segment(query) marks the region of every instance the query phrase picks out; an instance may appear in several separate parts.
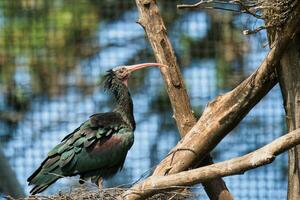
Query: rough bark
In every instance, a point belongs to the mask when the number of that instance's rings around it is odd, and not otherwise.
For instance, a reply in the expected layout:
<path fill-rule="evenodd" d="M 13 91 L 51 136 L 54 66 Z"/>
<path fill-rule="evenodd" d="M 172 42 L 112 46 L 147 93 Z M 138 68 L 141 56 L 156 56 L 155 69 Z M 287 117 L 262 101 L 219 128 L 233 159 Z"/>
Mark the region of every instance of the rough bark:
<path fill-rule="evenodd" d="M 156 5 L 156 1 L 152 0 L 136 0 L 136 2 L 140 15 L 138 22 L 144 29 L 152 48 L 157 62 L 162 63 L 167 65 L 168 67 L 161 68 L 161 72 L 164 80 L 166 89 L 172 106 L 173 112 L 173 116 L 177 124 L 181 136 L 184 136 L 193 126 L 197 122 L 193 114 L 188 95 L 185 88 L 180 70 L 178 66 L 174 52 L 171 44 L 167 36 L 167 31 L 162 18 L 160 15 L 158 6 Z"/>
<path fill-rule="evenodd" d="M 269 91 L 277 82 L 277 79 L 275 73 L 275 68 L 279 63 L 282 56 L 286 48 L 291 41 L 293 41 L 295 34 L 298 30 L 300 25 L 300 20 L 295 20 L 292 18 L 288 21 L 286 26 L 278 36 L 272 46 L 270 51 L 260 66 L 255 72 L 232 91 L 218 97 L 206 107 L 201 117 L 197 123 L 181 141 L 171 151 L 168 155 L 157 167 L 153 175 L 161 175 L 177 173 L 181 171 L 186 170 L 208 154 L 245 116 Z M 138 199 L 138 196 L 133 193 L 126 196 L 126 199 Z M 298 5 L 295 10 L 295 16 L 298 16 L 300 12 L 300 8 Z"/>
<path fill-rule="evenodd" d="M 293 42 L 286 51 L 282 59 L 281 60 L 281 64 L 278 68 L 278 72 L 279 80 L 284 100 L 284 105 L 286 113 L 286 121 L 289 131 L 294 130 L 300 127 L 300 35 L 298 34 L 295 38 Z M 299 145 L 290 150 L 289 153 L 288 181 L 288 200 L 296 200 L 300 199 L 300 173 L 299 169 L 300 147 Z M 300 20 L 300 18 L 297 19 Z"/>
<path fill-rule="evenodd" d="M 159 12 L 159 8 L 154 0 L 136 0 L 136 2 L 140 15 L 138 22 L 145 30 L 149 41 L 151 45 L 157 62 L 165 64 L 169 67 L 161 68 L 161 72 L 164 80 L 166 89 L 173 109 L 173 115 L 180 133 L 181 137 L 185 136 L 196 123 L 196 119 L 192 111 L 188 95 L 185 88 L 183 78 L 176 60 L 173 48 L 167 36 L 167 31 L 162 18 Z M 204 183 L 204 187 L 211 200 L 231 200 L 233 199 L 224 182 L 222 179 L 216 179 L 209 182 Z M 209 155 L 207 160 L 200 165 L 203 165 L 211 164 L 212 160 Z"/>
<path fill-rule="evenodd" d="M 246 171 L 271 163 L 275 158 L 278 155 L 300 143 L 300 129 L 297 129 L 277 139 L 261 148 L 243 156 L 235 158 L 208 166 L 203 167 L 171 175 L 165 176 L 153 176 L 132 188 L 131 189 L 136 196 L 140 199 L 150 196 L 160 191 L 165 191 L 170 189 L 193 185 L 201 182 L 208 181 L 214 178 L 240 174 L 244 173 Z"/>
<path fill-rule="evenodd" d="M 0 146 L 0 149 L 0 192 L 1 192 L 5 195 L 9 195 L 15 198 L 18 198 L 25 197 L 24 191 L 22 189 L 15 175 L 15 174 L 11 168 L 1 148 Z"/>
<path fill-rule="evenodd" d="M 200 158 L 203 158 L 236 126 L 251 109 L 255 105 L 261 100 L 275 84 L 277 81 L 275 74 L 275 68 L 279 63 L 281 57 L 284 52 L 286 47 L 292 40 L 296 31 L 300 24 L 299 20 L 291 21 L 288 27 L 284 30 L 282 35 L 277 38 L 272 48 L 259 68 L 255 72 L 232 91 L 218 97 L 206 107 L 200 119 L 187 135 L 183 138 L 171 152 L 160 164 L 156 169 L 154 173 L 156 175 L 168 173 L 176 173 L 180 171 L 185 170 Z"/>
<path fill-rule="evenodd" d="M 277 67 L 277 72 L 284 102 L 284 106 L 286 114 L 286 123 L 289 131 L 292 131 L 300 127 L 300 35 L 299 33 L 295 35 L 294 39 L 285 51 L 280 63 Z M 264 4 L 274 4 L 274 8 L 266 9 L 263 13 L 266 25 L 271 26 L 275 24 L 279 25 L 284 23 L 285 16 L 289 13 L 294 21 L 300 21 L 299 8 L 300 1 L 294 0 L 283 1 L 275 0 L 267 0 Z M 300 147 L 299 145 L 289 150 L 288 160 L 288 200 L 296 200 L 300 199 L 300 173 L 299 169 Z M 269 43 L 272 45 L 276 37 L 281 34 L 281 26 L 268 30 Z"/>

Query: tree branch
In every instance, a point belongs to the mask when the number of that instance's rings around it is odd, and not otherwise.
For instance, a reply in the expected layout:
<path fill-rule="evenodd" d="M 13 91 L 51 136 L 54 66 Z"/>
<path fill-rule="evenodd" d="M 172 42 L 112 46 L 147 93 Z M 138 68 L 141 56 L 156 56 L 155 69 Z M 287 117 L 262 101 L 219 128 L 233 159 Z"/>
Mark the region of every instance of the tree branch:
<path fill-rule="evenodd" d="M 194 4 L 187 4 L 177 5 L 177 8 L 180 9 L 193 9 L 197 8 L 216 9 L 225 10 L 235 12 L 245 13 L 253 16 L 259 19 L 262 19 L 262 16 L 256 14 L 256 10 L 254 9 L 254 5 L 248 5 L 239 0 L 226 1 L 210 0 L 202 0 Z"/>
<path fill-rule="evenodd" d="M 275 66 L 277 66 L 287 46 L 293 39 L 300 26 L 300 20 L 294 20 L 295 16 L 299 16 L 300 10 L 300 5 L 294 10 L 296 14 L 292 16 L 283 30 L 281 36 L 278 36 L 272 46 L 270 51 L 258 69 L 249 77 L 233 90 L 223 95 L 218 96 L 215 100 L 208 104 L 198 122 L 157 167 L 153 175 L 160 175 L 173 174 L 187 169 L 192 166 L 202 158 L 202 159 L 228 134 L 261 99 L 269 92 L 278 81 L 275 74 Z M 127 199 L 139 199 L 133 192 L 125 197 Z M 140 184 L 134 187 L 139 188 Z"/>
<path fill-rule="evenodd" d="M 175 120 L 181 136 L 182 138 L 196 123 L 196 119 L 193 114 L 188 95 L 185 88 L 183 78 L 176 60 L 173 48 L 167 36 L 167 31 L 162 18 L 159 12 L 159 9 L 154 0 L 136 0 L 136 2 L 140 15 L 138 22 L 145 30 L 149 41 L 152 47 L 157 62 L 165 64 L 169 67 L 161 68 L 161 72 L 164 80 L 166 88 L 172 107 Z M 224 182 L 222 179 L 217 179 L 210 182 L 203 184 L 209 197 L 216 200 L 233 200 Z M 212 164 L 211 158 L 207 158 L 207 162 L 202 163 L 202 165 Z"/>
<path fill-rule="evenodd" d="M 200 119 L 187 135 L 182 139 L 172 151 L 173 153 L 161 162 L 154 172 L 155 175 L 159 174 L 174 173 L 187 169 L 194 162 L 200 158 L 204 158 L 206 154 L 210 152 L 243 118 L 251 109 L 255 105 L 260 101 L 277 82 L 277 79 L 275 73 L 275 66 L 277 66 L 287 46 L 293 39 L 300 26 L 300 20 L 293 20 L 296 18 L 291 18 L 290 22 L 282 32 L 282 35 L 277 38 L 273 46 L 261 65 L 254 73 L 233 90 L 223 95 L 218 96 L 214 101 L 208 104 L 203 113 Z M 188 151 L 178 151 L 178 150 L 187 148 L 191 149 Z M 300 5 L 296 11 L 300 12 Z"/>
<path fill-rule="evenodd" d="M 188 95 L 186 91 L 181 73 L 178 65 L 176 59 L 172 46 L 167 36 L 167 31 L 162 18 L 160 15 L 159 10 L 154 0 L 136 0 L 136 2 L 140 15 L 138 22 L 145 30 L 145 32 L 152 47 L 157 62 L 162 63 L 167 65 L 168 67 L 161 68 L 161 72 L 164 80 L 166 88 L 172 107 L 174 116 L 173 116 L 176 122 L 181 136 L 184 136 L 193 126 L 197 122 L 192 112 L 192 108 L 190 104 Z"/>
<path fill-rule="evenodd" d="M 289 132 L 294 130 L 300 127 L 300 56 L 300 34 L 298 31 L 293 41 L 286 50 L 280 62 L 280 65 L 276 66 L 276 70 L 279 78 L 279 82 L 282 94 L 286 116 L 285 116 L 287 127 Z M 265 20 L 265 24 L 269 26 L 275 26 L 278 28 L 268 29 L 268 37 L 271 44 L 276 37 L 281 34 L 280 26 L 286 23 L 286 21 L 290 15 L 300 3 L 298 0 L 280 1 L 281 0 L 269 1 L 263 1 L 263 5 L 266 9 L 261 10 Z M 287 200 L 299 200 L 300 198 L 300 149 L 300 144 L 289 150 L 288 155 L 288 179 Z M 300 20 L 300 16 L 295 15 L 293 20 Z"/>
<path fill-rule="evenodd" d="M 185 186 L 190 186 L 201 182 L 208 181 L 215 178 L 239 174 L 241 174 L 247 171 L 270 163 L 274 160 L 276 156 L 293 147 L 300 143 L 300 128 L 295 130 L 279 138 L 259 149 L 243 156 L 235 158 L 225 161 L 207 166 L 171 175 L 165 176 L 153 176 L 130 189 L 125 195 L 124 193 L 124 199 L 128 193 L 128 195 L 134 195 L 139 199 L 153 195 L 153 194 L 161 191 L 165 191 L 169 189 L 179 188 Z"/>

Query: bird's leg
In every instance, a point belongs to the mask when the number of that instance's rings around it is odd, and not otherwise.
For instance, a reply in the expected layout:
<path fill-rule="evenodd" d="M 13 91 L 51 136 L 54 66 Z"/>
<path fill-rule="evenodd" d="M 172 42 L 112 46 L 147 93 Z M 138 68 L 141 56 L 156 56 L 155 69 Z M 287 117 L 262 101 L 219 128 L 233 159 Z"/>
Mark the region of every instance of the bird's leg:
<path fill-rule="evenodd" d="M 103 188 L 103 181 L 102 177 L 99 177 L 97 181 L 99 190 L 102 190 Z"/>

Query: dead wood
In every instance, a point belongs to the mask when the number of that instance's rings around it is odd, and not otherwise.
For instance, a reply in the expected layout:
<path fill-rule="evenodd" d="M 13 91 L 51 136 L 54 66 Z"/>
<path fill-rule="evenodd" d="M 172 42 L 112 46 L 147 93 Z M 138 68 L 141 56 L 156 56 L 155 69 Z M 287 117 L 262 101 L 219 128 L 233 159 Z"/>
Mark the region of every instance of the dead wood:
<path fill-rule="evenodd" d="M 187 186 L 193 185 L 201 182 L 208 181 L 214 178 L 227 176 L 239 174 L 242 174 L 246 171 L 271 163 L 276 157 L 278 155 L 300 143 L 300 129 L 295 130 L 279 138 L 259 149 L 250 153 L 240 157 L 203 167 L 166 176 L 153 176 L 137 185 L 126 192 L 133 192 L 129 195 L 135 194 L 134 195 L 138 196 L 138 199 L 143 199 L 143 198 L 161 191 L 167 191 L 171 189 Z"/>
<path fill-rule="evenodd" d="M 207 155 L 244 117 L 274 86 L 278 82 L 275 73 L 275 68 L 279 63 L 282 56 L 285 50 L 294 37 L 300 26 L 300 20 L 295 20 L 295 16 L 299 16 L 300 6 L 296 6 L 293 14 L 290 18 L 287 24 L 273 44 L 270 51 L 258 69 L 249 77 L 233 90 L 223 95 L 218 96 L 215 100 L 209 103 L 205 109 L 201 117 L 197 123 L 188 133 L 171 151 L 163 161 L 159 164 L 154 173 L 153 176 L 160 176 L 177 173 L 186 170 L 190 167 L 193 166 Z M 141 13 L 145 12 L 143 9 L 149 10 L 153 5 L 153 1 L 141 1 L 149 3 L 140 5 L 142 10 Z M 132 192 L 132 193 L 126 195 L 126 199 L 139 199 L 140 197 Z M 137 185 L 133 188 L 140 188 L 140 185 Z M 154 14 L 150 13 L 153 21 Z M 158 12 L 157 9 L 151 12 Z"/>

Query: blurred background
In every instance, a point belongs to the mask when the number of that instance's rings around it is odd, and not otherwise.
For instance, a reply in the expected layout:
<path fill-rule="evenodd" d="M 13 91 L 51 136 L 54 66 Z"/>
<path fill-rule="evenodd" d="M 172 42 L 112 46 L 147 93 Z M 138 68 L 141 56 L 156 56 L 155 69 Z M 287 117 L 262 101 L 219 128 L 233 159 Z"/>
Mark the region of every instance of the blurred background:
<path fill-rule="evenodd" d="M 136 22 L 138 15 L 134 0 L 20 0 L 16 1 L 0 0 L 0 162 L 0 192 L 3 198 L 11 190 L 17 195 L 27 195 L 30 189 L 25 180 L 40 164 L 49 150 L 57 144 L 65 135 L 73 130 L 95 112 L 104 112 L 110 110 L 113 106 L 99 85 L 102 75 L 109 69 L 119 65 L 139 63 L 149 61 L 155 61 L 153 54 L 143 30 Z M 266 33 L 262 32 L 249 36 L 242 35 L 242 30 L 254 28 L 264 23 L 249 16 L 231 12 L 207 10 L 203 11 L 178 11 L 175 6 L 179 3 L 191 3 L 191 1 L 164 0 L 158 2 L 182 71 L 195 114 L 199 117 L 206 104 L 218 95 L 232 89 L 257 68 L 268 51 Z M 113 178 L 105 183 L 106 187 L 125 185 L 129 186 L 156 165 L 180 139 L 174 122 L 168 98 L 158 69 L 148 69 L 134 74 L 129 84 L 134 103 L 137 126 L 135 133 L 135 142 L 127 157 L 124 169 Z M 216 162 L 243 155 L 273 140 L 285 131 L 284 114 L 280 90 L 277 85 L 218 146 L 212 153 Z M 235 199 L 249 200 L 264 199 L 280 200 L 286 198 L 287 180 L 287 153 L 277 158 L 272 164 L 248 172 L 243 175 L 224 178 Z M 54 194 L 60 191 L 71 191 L 78 183 L 78 177 L 61 179 L 42 194 Z M 208 199 L 200 184 L 193 189 L 199 199 Z"/>

